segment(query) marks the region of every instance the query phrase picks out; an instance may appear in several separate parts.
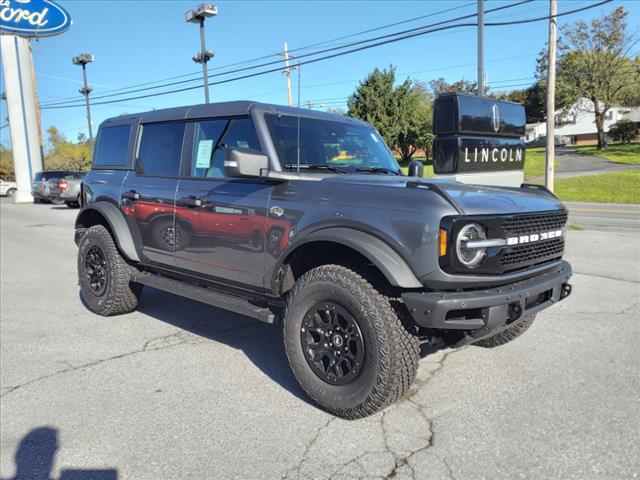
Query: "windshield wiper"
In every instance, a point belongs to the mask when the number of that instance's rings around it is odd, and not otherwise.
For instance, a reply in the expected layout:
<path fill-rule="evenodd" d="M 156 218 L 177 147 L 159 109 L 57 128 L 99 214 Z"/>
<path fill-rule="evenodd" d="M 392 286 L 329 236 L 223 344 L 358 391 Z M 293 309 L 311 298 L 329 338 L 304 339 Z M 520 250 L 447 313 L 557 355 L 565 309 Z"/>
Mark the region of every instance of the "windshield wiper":
<path fill-rule="evenodd" d="M 299 164 L 300 169 L 317 170 L 325 170 L 340 173 L 346 174 L 350 173 L 346 170 L 338 167 L 324 164 Z M 291 169 L 295 169 L 299 166 L 296 164 L 286 164 L 284 168 Z"/>
<path fill-rule="evenodd" d="M 363 172 L 382 173 L 386 173 L 384 174 L 390 173 L 394 175 L 399 175 L 401 174 L 397 171 L 383 167 L 360 167 L 355 169 L 356 171 Z"/>

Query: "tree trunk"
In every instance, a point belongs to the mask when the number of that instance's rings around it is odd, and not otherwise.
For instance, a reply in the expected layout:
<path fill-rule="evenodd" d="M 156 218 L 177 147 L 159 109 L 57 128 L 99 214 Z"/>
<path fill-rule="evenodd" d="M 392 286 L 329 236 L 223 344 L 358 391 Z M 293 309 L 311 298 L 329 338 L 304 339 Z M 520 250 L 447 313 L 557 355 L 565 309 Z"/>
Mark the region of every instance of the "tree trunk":
<path fill-rule="evenodd" d="M 607 141 L 606 136 L 604 130 L 604 124 L 605 116 L 604 112 L 596 112 L 595 117 L 595 122 L 597 130 L 597 150 L 603 150 L 607 149 Z"/>

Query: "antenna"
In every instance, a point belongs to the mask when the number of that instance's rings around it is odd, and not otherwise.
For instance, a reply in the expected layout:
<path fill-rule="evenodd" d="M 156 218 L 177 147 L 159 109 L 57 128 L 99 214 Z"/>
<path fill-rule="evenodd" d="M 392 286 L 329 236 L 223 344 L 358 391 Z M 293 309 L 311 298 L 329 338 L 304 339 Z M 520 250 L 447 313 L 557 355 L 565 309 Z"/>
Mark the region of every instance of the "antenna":
<path fill-rule="evenodd" d="M 300 174 L 300 124 L 301 102 L 301 71 L 300 64 L 297 65 L 298 75 L 298 88 L 297 97 L 298 95 L 297 102 L 297 140 L 297 174 Z"/>

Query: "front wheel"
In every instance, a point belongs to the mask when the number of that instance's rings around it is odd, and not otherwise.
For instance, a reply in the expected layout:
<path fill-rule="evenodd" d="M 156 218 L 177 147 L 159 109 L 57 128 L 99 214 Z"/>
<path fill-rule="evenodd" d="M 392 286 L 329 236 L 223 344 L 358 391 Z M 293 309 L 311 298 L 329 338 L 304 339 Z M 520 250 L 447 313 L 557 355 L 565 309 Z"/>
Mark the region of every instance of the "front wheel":
<path fill-rule="evenodd" d="M 103 316 L 107 316 L 128 313 L 136 309 L 142 289 L 141 285 L 130 282 L 131 274 L 135 272 L 135 268 L 128 264 L 117 249 L 112 237 L 107 229 L 100 224 L 89 228 L 84 234 L 80 242 L 77 265 L 81 295 L 87 307 L 93 312 Z"/>
<path fill-rule="evenodd" d="M 420 356 L 418 339 L 406 328 L 404 305 L 395 310 L 387 297 L 378 291 L 364 278 L 348 268 L 337 265 L 326 265 L 311 270 L 299 278 L 289 295 L 283 329 L 285 348 L 294 375 L 307 394 L 322 408 L 337 416 L 347 419 L 362 418 L 380 411 L 403 396 L 414 380 Z"/>
<path fill-rule="evenodd" d="M 15 188 L 11 188 L 7 190 L 6 195 L 8 198 L 12 199 L 14 198 L 16 193 L 16 189 Z"/>

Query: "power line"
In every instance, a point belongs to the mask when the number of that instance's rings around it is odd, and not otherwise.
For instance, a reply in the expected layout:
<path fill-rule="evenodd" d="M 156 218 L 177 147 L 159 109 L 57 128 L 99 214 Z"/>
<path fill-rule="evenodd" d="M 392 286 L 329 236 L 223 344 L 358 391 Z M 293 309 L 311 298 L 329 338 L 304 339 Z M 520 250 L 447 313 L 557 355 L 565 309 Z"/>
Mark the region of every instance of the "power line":
<path fill-rule="evenodd" d="M 429 17 L 435 16 L 471 6 L 475 4 L 475 1 L 467 4 L 412 18 L 358 32 L 300 47 L 291 50 L 289 52 L 305 50 L 318 46 L 323 45 L 340 40 L 353 37 L 407 23 Z M 199 76 L 202 72 L 193 72 L 191 73 L 178 75 L 152 81 L 149 81 L 118 88 L 110 88 L 100 93 L 108 93 L 112 94 L 116 92 L 149 85 L 169 80 L 173 80 L 191 76 Z M 215 71 L 236 66 L 249 64 L 269 58 L 282 56 L 283 52 L 279 52 L 258 57 L 211 68 L 210 71 Z M 60 100 L 75 100 L 75 97 L 65 97 Z M 184 81 L 186 82 L 200 80 L 199 77 Z"/>
<path fill-rule="evenodd" d="M 350 47 L 401 35 L 404 35 L 449 23 L 470 18 L 477 16 L 477 12 L 459 17 L 430 24 L 402 31 L 371 38 L 358 41 L 297 56 L 296 59 L 300 59 L 319 55 Z M 149 87 L 132 90 L 118 94 L 107 94 L 99 96 L 92 96 L 93 100 L 103 99 L 108 97 L 141 92 L 166 87 L 179 85 L 199 80 L 197 79 L 189 79 L 164 84 L 159 86 Z M 210 75 L 210 78 L 222 76 L 277 64 L 281 65 L 281 60 L 276 60 L 248 67 L 245 67 L 231 71 Z M 514 3 L 493 8 L 485 11 L 487 13 L 508 9 L 534 1 L 532 0 L 522 0 Z M 62 102 L 49 102 L 42 107 L 53 108 L 68 103 Z M 434 16 L 444 12 L 443 11 L 432 14 L 423 16 Z M 420 34 L 432 33 L 431 31 L 420 32 Z M 298 64 L 313 63 L 308 61 L 303 63 L 298 62 Z M 182 89 L 175 91 L 187 91 Z M 410 37 L 401 37 L 401 39 Z M 277 70 L 282 69 L 279 66 Z"/>
<path fill-rule="evenodd" d="M 365 45 L 342 52 L 335 53 L 321 57 L 298 62 L 296 67 L 308 64 L 315 63 L 384 45 L 411 38 L 428 34 L 433 32 L 468 26 L 475 26 L 475 23 L 463 23 L 461 24 L 449 25 L 428 30 L 408 34 L 401 37 L 384 40 L 370 45 Z M 96 102 L 95 105 L 99 105 L 151 97 L 159 96 L 193 90 L 201 87 L 200 84 L 196 86 L 188 87 L 132 97 L 112 101 Z M 269 69 L 211 83 L 211 85 L 217 85 L 241 80 L 280 71 L 281 67 Z M 543 16 L 534 18 L 504 22 L 495 22 L 485 23 L 485 26 L 504 26 L 535 22 L 549 19 L 549 16 Z M 604 0 L 594 4 L 560 13 L 555 16 L 558 17 L 580 12 L 603 5 L 613 0 Z M 82 106 L 82 104 L 77 105 L 69 105 L 51 106 L 43 107 L 43 109 L 68 108 Z M 510 8 L 532 0 L 525 0 L 525 2 L 520 2 L 501 7 L 499 9 Z M 445 23 L 449 23 L 455 20 L 450 20 Z M 379 38 L 390 37 L 388 35 Z M 396 34 L 390 36 L 396 36 Z"/>

